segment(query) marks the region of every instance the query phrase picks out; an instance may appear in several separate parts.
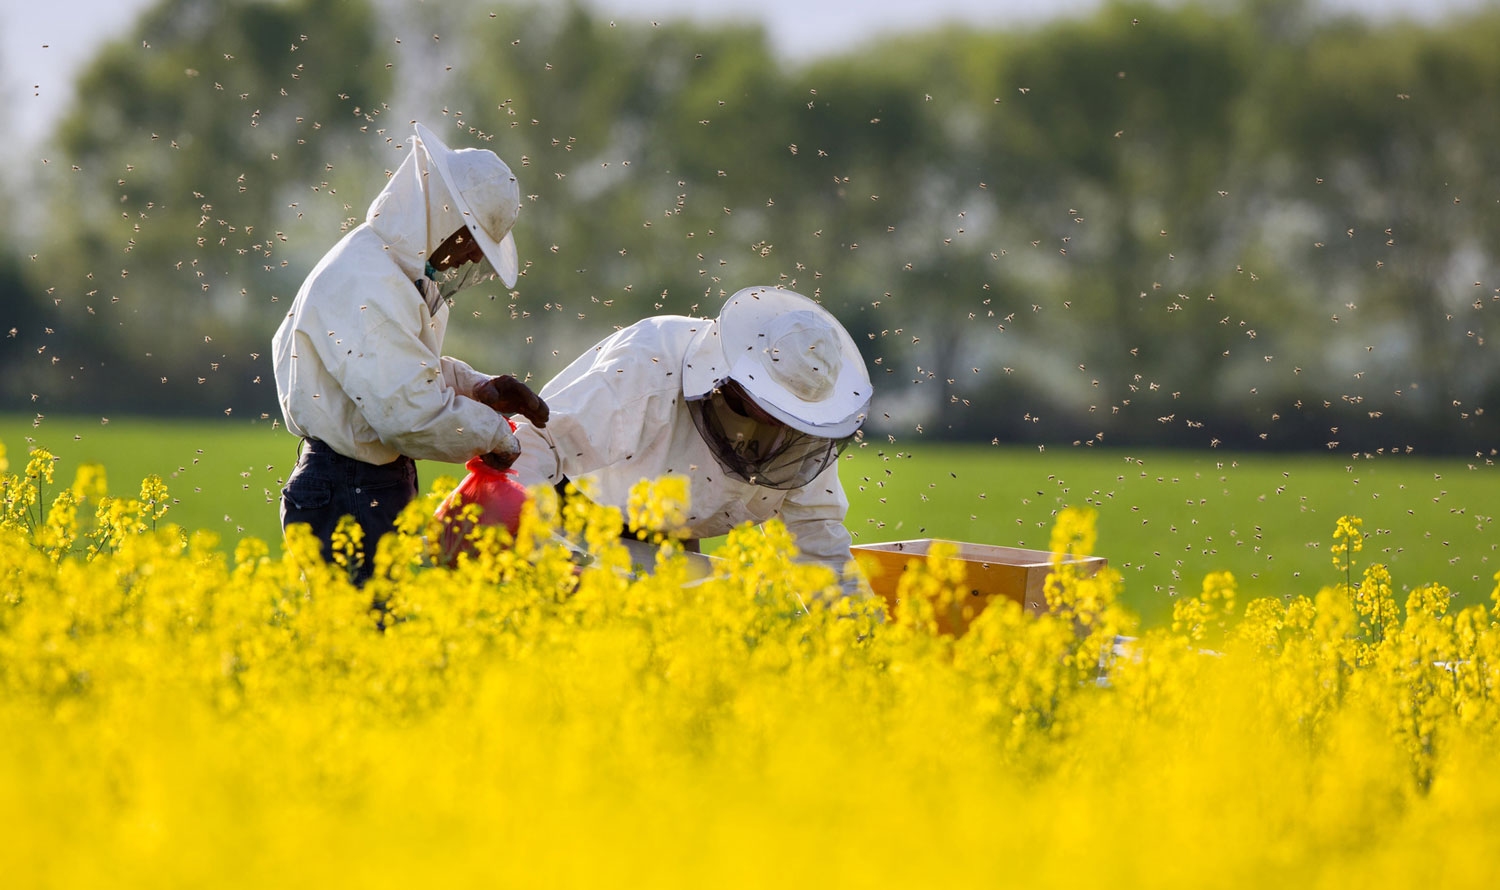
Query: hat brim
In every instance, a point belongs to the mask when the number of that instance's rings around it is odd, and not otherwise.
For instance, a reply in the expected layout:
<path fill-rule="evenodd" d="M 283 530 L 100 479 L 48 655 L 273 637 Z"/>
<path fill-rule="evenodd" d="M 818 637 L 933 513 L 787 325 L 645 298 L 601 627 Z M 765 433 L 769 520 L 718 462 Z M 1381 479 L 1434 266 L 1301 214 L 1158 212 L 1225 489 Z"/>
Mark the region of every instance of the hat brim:
<path fill-rule="evenodd" d="M 728 376 L 740 385 L 761 409 L 791 428 L 810 435 L 836 439 L 852 435 L 865 421 L 869 397 L 841 399 L 836 397 L 822 402 L 809 402 L 796 397 L 774 382 L 767 379 L 763 368 L 752 360 L 742 359 L 734 364 Z M 836 385 L 836 391 L 850 391 L 850 382 L 842 373 Z"/>
<path fill-rule="evenodd" d="M 477 216 L 456 187 L 450 161 L 452 150 L 425 126 L 416 122 L 415 131 L 418 139 L 448 191 L 456 207 L 464 218 L 466 226 L 484 254 L 496 270 L 506 287 L 513 287 L 518 277 L 518 256 L 512 233 L 508 232 L 499 242 L 491 238 L 479 223 Z"/>

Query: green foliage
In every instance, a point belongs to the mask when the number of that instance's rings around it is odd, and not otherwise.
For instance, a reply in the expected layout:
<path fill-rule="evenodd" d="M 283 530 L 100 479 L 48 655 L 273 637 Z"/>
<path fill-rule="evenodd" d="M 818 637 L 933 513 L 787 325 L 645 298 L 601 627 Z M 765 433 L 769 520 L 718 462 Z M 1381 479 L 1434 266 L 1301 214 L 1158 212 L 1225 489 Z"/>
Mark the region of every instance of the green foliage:
<path fill-rule="evenodd" d="M 89 69 L 40 185 L 55 197 L 39 262 L 27 264 L 31 308 L 6 354 L 5 403 L 51 410 L 106 407 L 274 415 L 266 342 L 311 264 L 354 223 L 401 156 L 413 116 L 431 123 L 454 145 L 489 145 L 514 165 L 526 198 L 517 234 L 525 274 L 517 289 L 460 295 L 449 350 L 480 367 L 546 379 L 598 338 L 649 313 L 711 313 L 729 291 L 759 281 L 794 287 L 827 302 L 861 342 L 878 384 L 872 433 L 1015 441 L 1374 450 L 1399 446 L 1460 453 L 1491 448 L 1500 366 L 1487 344 L 1496 288 L 1500 123 L 1494 46 L 1500 14 L 1487 10 L 1424 25 L 1338 19 L 1296 0 L 1200 5 L 1108 4 L 1090 16 L 1009 33 L 954 29 L 896 36 L 800 67 L 782 64 L 755 27 L 609 19 L 577 3 L 502 6 L 164 0 Z M 40 354 L 38 326 L 56 332 Z"/>
<path fill-rule="evenodd" d="M 389 76 L 376 62 L 374 12 L 366 3 L 314 0 L 275 4 L 250 0 L 164 0 L 137 22 L 132 40 L 108 46 L 80 77 L 78 103 L 61 125 L 59 139 L 73 172 L 50 183 L 56 190 L 39 284 L 68 296 L 69 360 L 87 354 L 102 371 L 92 382 L 126 371 L 152 402 L 164 392 L 177 397 L 197 378 L 213 375 L 217 384 L 193 402 L 244 404 L 249 377 L 222 382 L 217 372 L 251 352 L 265 351 L 271 297 L 290 300 L 305 269 L 305 253 L 288 253 L 283 209 L 322 200 L 320 219 L 346 226 L 354 219 L 350 204 L 334 205 L 335 168 L 363 121 L 350 110 L 368 106 L 389 87 Z M 48 391 L 55 400 L 87 404 L 100 400 L 79 377 L 54 374 Z M 162 375 L 169 386 L 148 389 L 142 384 Z"/>

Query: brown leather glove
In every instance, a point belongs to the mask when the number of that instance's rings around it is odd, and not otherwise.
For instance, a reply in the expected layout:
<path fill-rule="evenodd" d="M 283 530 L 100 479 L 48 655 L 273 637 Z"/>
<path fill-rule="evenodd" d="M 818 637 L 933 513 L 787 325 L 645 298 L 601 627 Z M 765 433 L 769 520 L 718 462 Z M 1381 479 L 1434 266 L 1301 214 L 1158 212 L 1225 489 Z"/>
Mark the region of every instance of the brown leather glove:
<path fill-rule="evenodd" d="M 545 428 L 549 415 L 549 409 L 543 400 L 526 385 L 511 375 L 502 375 L 491 378 L 475 387 L 472 398 L 505 415 L 520 413 L 537 428 Z"/>

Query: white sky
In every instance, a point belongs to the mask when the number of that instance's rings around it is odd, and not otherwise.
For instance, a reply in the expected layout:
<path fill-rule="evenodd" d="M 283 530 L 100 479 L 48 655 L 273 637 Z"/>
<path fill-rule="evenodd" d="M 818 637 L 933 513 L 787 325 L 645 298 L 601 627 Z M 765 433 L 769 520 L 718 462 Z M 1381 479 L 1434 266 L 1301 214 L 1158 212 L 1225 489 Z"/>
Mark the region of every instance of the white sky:
<path fill-rule="evenodd" d="M 586 0 L 592 6 L 615 18 L 664 19 L 687 16 L 702 21 L 760 17 L 778 53 L 790 59 L 843 50 L 879 33 L 924 28 L 943 22 L 968 22 L 979 26 L 998 27 L 1034 24 L 1045 19 L 1088 11 L 1100 5 L 1100 0 L 759 0 L 753 5 L 726 10 L 722 0 Z M 71 98 L 71 77 L 104 40 L 125 34 L 136 16 L 154 0 L 0 0 L 0 125 L 9 135 L 0 148 L 0 156 L 14 156 L 39 142 Z M 1355 10 L 1378 16 L 1436 17 L 1449 10 L 1473 8 L 1494 0 L 1320 0 L 1322 7 L 1344 11 Z"/>

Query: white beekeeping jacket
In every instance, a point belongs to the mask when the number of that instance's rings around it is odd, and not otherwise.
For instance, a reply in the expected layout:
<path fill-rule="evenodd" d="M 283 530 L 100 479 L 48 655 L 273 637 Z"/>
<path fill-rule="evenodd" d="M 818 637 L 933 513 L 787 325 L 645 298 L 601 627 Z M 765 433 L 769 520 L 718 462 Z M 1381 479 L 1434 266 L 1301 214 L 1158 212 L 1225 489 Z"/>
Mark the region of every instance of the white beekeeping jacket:
<path fill-rule="evenodd" d="M 537 429 L 522 418 L 515 418 L 521 453 L 513 467 L 525 485 L 555 484 L 563 478 L 588 481 L 595 500 L 625 511 L 629 489 L 640 480 L 671 474 L 688 477 L 690 484 L 689 533 L 694 537 L 716 537 L 747 521 L 757 523 L 779 516 L 794 535 L 803 557 L 842 572 L 851 557 L 851 536 L 843 524 L 849 505 L 838 477 L 836 461 L 803 489 L 777 491 L 725 476 L 695 425 L 682 396 L 681 367 L 691 339 L 705 320 L 676 316 L 647 318 L 610 336 L 574 361 L 540 391 L 551 412 L 545 429 Z"/>
<path fill-rule="evenodd" d="M 289 431 L 323 441 L 340 454 L 373 464 L 385 464 L 401 456 L 458 463 L 490 450 L 513 454 L 516 445 L 504 416 L 470 397 L 475 387 L 490 377 L 440 353 L 450 310 L 423 273 L 430 253 L 464 222 L 452 209 L 445 189 L 420 141 L 414 140 L 410 153 L 369 209 L 366 222 L 349 233 L 323 257 L 304 283 L 272 342 L 279 402 Z"/>

